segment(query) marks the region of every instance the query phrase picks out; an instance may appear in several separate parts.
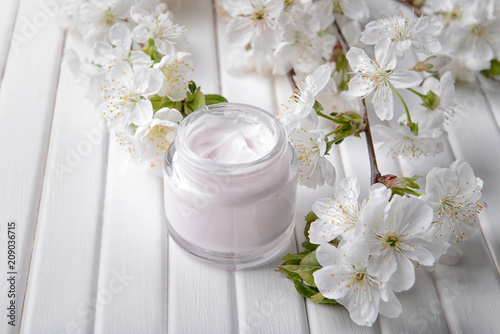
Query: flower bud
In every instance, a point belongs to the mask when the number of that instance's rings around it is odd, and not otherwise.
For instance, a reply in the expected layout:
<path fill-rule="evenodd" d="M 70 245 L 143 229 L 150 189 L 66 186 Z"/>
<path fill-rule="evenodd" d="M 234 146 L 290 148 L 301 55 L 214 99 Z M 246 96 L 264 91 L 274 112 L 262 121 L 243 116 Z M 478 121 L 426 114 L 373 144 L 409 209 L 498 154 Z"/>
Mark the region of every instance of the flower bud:
<path fill-rule="evenodd" d="M 435 55 L 429 57 L 423 61 L 419 62 L 414 66 L 413 70 L 419 72 L 427 72 L 432 74 L 436 74 L 440 71 L 452 61 L 452 58 L 446 55 Z"/>

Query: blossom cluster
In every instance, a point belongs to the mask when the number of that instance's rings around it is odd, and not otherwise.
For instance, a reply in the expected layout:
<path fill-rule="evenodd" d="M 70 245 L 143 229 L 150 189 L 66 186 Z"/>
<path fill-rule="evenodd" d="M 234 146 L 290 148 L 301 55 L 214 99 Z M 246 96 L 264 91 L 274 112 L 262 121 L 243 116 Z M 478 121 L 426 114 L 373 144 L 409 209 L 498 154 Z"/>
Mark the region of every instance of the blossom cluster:
<path fill-rule="evenodd" d="M 480 71 L 487 71 L 494 75 L 500 75 L 499 69 L 494 70 L 493 67 L 498 66 L 500 58 L 500 1 L 465 0 L 426 0 L 422 9 L 425 14 L 436 18 L 443 24 L 444 28 L 439 40 L 443 47 L 441 53 L 454 57 L 450 68 L 461 80 L 470 81 L 475 81 Z"/>
<path fill-rule="evenodd" d="M 396 117 L 397 122 L 372 127 L 372 132 L 378 146 L 394 157 L 417 158 L 434 155 L 443 151 L 446 135 L 445 126 L 460 109 L 455 100 L 455 83 L 452 72 L 443 70 L 451 61 L 451 57 L 437 53 L 442 49 L 439 37 L 444 25 L 434 17 L 418 16 L 406 7 L 394 6 L 390 14 L 368 22 L 360 33 L 360 42 L 344 51 L 341 41 L 330 47 L 330 59 L 297 84 L 294 94 L 277 114 L 288 130 L 291 143 L 295 147 L 301 164 L 299 183 L 314 188 L 325 183 L 335 184 L 334 171 L 325 158 L 333 143 L 337 144 L 350 135 L 358 136 L 365 129 L 364 116 L 357 99 L 367 99 L 380 121 L 391 121 Z M 413 104 L 409 107 L 405 100 L 410 95 L 416 95 L 423 102 L 419 105 Z M 261 36 L 255 31 L 251 30 L 247 37 L 252 40 Z M 331 121 L 325 129 L 317 117 Z M 334 19 L 340 20 L 343 16 L 333 9 Z M 307 2 L 311 7 L 324 2 Z M 424 60 L 415 59 L 415 55 L 422 55 Z M 396 114 L 397 109 L 403 109 L 404 113 Z M 395 99 L 399 99 L 402 108 L 397 105 Z M 373 58 L 369 49 L 373 45 Z M 253 10 L 259 8 L 254 3 Z M 250 47 L 248 53 L 255 49 Z"/>
<path fill-rule="evenodd" d="M 439 40 L 444 25 L 433 16 L 416 16 L 414 12 L 404 7 L 395 7 L 391 14 L 368 23 L 361 35 L 360 41 L 367 45 L 374 45 L 374 59 L 370 58 L 362 48 L 351 47 L 346 56 L 354 74 L 348 84 L 350 94 L 362 98 L 372 96 L 371 103 L 378 118 L 383 121 L 391 121 L 394 116 L 395 95 L 400 101 L 406 113 L 399 116 L 398 123 L 391 126 L 380 125 L 373 127 L 374 138 L 381 147 L 386 147 L 389 153 L 396 157 L 416 158 L 438 154 L 443 151 L 443 142 L 446 137 L 444 126 L 460 109 L 455 102 L 455 83 L 452 72 L 443 70 L 452 61 L 451 57 L 438 53 L 443 49 Z M 400 90 L 415 94 L 422 100 L 422 104 L 411 111 Z M 413 55 L 428 57 L 423 61 L 413 60 L 414 66 L 409 69 L 401 68 L 400 63 L 407 64 Z"/>
<path fill-rule="evenodd" d="M 312 273 L 313 280 L 304 279 L 322 298 L 312 296 L 313 300 L 335 300 L 347 308 L 353 321 L 360 326 L 372 326 L 379 314 L 393 319 L 401 314 L 402 307 L 395 293 L 408 290 L 414 285 L 416 267 L 433 267 L 443 254 L 447 253 L 451 244 L 465 240 L 471 236 L 479 226 L 477 216 L 482 208 L 480 200 L 483 181 L 476 177 L 468 163 L 457 160 L 448 168 L 434 168 L 427 176 L 426 188 L 427 194 L 423 196 L 397 196 L 385 185 L 378 183 L 371 187 L 367 199 L 359 199 L 360 187 L 356 177 L 346 177 L 335 186 L 332 198 L 319 199 L 313 206 L 313 218 L 308 230 L 309 240 L 317 261 Z M 284 273 L 311 274 L 309 260 L 307 264 L 302 263 L 294 266 L 284 265 L 280 268 Z M 392 186 L 399 187 L 398 182 L 392 182 Z"/>
<path fill-rule="evenodd" d="M 92 56 L 83 61 L 74 51 L 68 54 L 69 62 L 73 70 L 80 76 L 88 80 L 89 92 L 88 97 L 95 102 L 106 121 L 109 130 L 118 143 L 138 162 L 145 162 L 161 175 L 162 162 L 165 152 L 174 140 L 179 122 L 189 113 L 208 104 L 207 99 L 190 79 L 194 69 L 193 58 L 185 34 L 187 27 L 174 23 L 173 15 L 166 3 L 155 0 L 127 0 L 85 1 L 69 1 L 63 9 L 69 22 L 69 28 L 81 36 L 84 42 L 92 46 Z M 223 102 L 223 98 L 216 95 L 215 102 Z"/>
<path fill-rule="evenodd" d="M 360 188 L 356 177 L 348 177 L 335 184 L 335 170 L 327 156 L 333 144 L 339 144 L 348 136 L 358 136 L 369 127 L 368 113 L 372 111 L 378 119 L 389 124 L 372 126 L 370 130 L 381 149 L 385 146 L 393 157 L 419 158 L 443 152 L 446 135 L 445 126 L 460 109 L 456 102 L 454 72 L 445 70 L 453 62 L 450 56 L 441 53 L 444 24 L 435 16 L 418 16 L 406 7 L 393 6 L 390 13 L 367 23 L 360 32 L 358 41 L 349 40 L 340 28 L 332 30 L 338 42 L 331 48 L 329 59 L 296 84 L 294 93 L 277 114 L 287 130 L 290 142 L 298 157 L 300 183 L 311 188 L 326 184 L 333 186 L 333 197 L 320 199 L 313 205 L 313 210 L 307 217 L 305 251 L 298 254 L 288 254 L 279 270 L 293 281 L 298 292 L 318 303 L 340 303 L 348 310 L 353 321 L 361 326 L 371 326 L 380 314 L 387 317 L 397 317 L 403 311 L 396 294 L 414 286 L 416 267 L 433 268 L 441 258 L 450 264 L 457 251 L 453 245 L 470 237 L 478 227 L 478 215 L 482 209 L 481 198 L 482 181 L 476 177 L 469 164 L 458 160 L 448 168 L 434 168 L 427 174 L 425 193 L 420 193 L 416 178 L 399 178 L 395 176 L 377 176 L 366 199 L 360 199 Z M 419 107 L 408 107 L 406 99 L 413 95 L 422 101 Z M 344 15 L 334 10 L 335 20 L 341 20 Z M 364 100 L 368 101 L 372 108 L 366 108 Z M 400 99 L 400 107 L 394 100 Z M 313 5 L 321 2 L 306 2 Z"/>
<path fill-rule="evenodd" d="M 229 19 L 226 29 L 226 35 L 228 42 L 234 46 L 232 58 L 235 62 L 234 67 L 250 70 L 268 71 L 271 67 L 275 74 L 285 74 L 293 68 L 297 73 L 309 73 L 329 60 L 331 48 L 336 44 L 336 38 L 329 29 L 334 20 L 333 14 L 335 3 L 343 3 L 348 1 L 333 1 L 329 0 L 311 1 L 257 0 L 221 0 L 222 9 Z M 363 4 L 363 0 L 355 0 L 353 4 L 359 3 L 360 8 L 366 8 Z"/>

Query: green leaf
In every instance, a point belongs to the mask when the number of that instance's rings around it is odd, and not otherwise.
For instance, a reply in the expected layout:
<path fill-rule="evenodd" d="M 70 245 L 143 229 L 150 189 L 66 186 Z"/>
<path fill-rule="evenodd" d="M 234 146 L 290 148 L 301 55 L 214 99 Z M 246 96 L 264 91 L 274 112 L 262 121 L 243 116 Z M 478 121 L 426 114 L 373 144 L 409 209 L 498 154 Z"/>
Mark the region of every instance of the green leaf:
<path fill-rule="evenodd" d="M 316 100 L 313 106 L 313 109 L 317 112 L 322 112 L 324 109 L 321 104 L 317 101 Z"/>
<path fill-rule="evenodd" d="M 319 218 L 313 211 L 310 211 L 305 217 L 306 224 L 305 228 L 304 233 L 306 240 L 309 240 L 309 237 L 308 232 L 310 228 L 311 223 L 315 221 Z"/>
<path fill-rule="evenodd" d="M 184 105 L 184 112 L 187 116 L 188 115 L 192 112 L 206 106 L 205 97 L 201 91 L 200 92 L 200 87 L 197 87 L 196 91 L 194 93 L 188 92 L 185 104 Z"/>
<path fill-rule="evenodd" d="M 408 195 L 421 196 L 425 194 L 417 190 L 421 188 L 416 181 L 421 176 L 417 175 L 410 177 L 398 177 L 395 175 L 390 174 L 379 177 L 379 183 L 383 184 L 392 191 L 392 196 L 396 195 L 403 196 Z"/>
<path fill-rule="evenodd" d="M 299 280 L 300 282 L 301 278 L 300 275 L 297 273 L 290 271 L 287 270 L 282 267 L 279 267 L 276 271 L 280 272 L 286 275 L 288 279 L 292 280 L 293 281 Z"/>
<path fill-rule="evenodd" d="M 305 251 L 300 253 L 294 254 L 288 254 L 284 257 L 281 260 L 285 261 L 284 265 L 299 265 L 303 258 L 309 254 L 311 252 L 309 251 Z"/>
<path fill-rule="evenodd" d="M 325 297 L 319 292 L 317 294 L 313 295 L 311 299 L 312 299 L 315 304 L 326 304 L 328 303 L 333 304 L 337 303 L 335 300 L 329 299 Z"/>
<path fill-rule="evenodd" d="M 407 188 L 420 189 L 420 187 L 418 183 L 415 181 L 421 177 L 420 175 L 416 175 L 412 177 L 404 177 L 400 179 L 400 182 L 403 187 L 403 188 Z"/>
<path fill-rule="evenodd" d="M 315 221 L 319 218 L 313 211 L 310 211 L 305 217 L 305 221 L 310 224 L 311 223 Z"/>
<path fill-rule="evenodd" d="M 206 105 L 208 105 L 220 103 L 227 103 L 228 101 L 227 99 L 220 95 L 214 94 L 206 94 L 205 97 Z"/>
<path fill-rule="evenodd" d="M 325 297 L 324 299 L 319 302 L 319 304 L 338 304 L 338 302 L 337 301 L 333 299 L 329 299 Z"/>
<path fill-rule="evenodd" d="M 301 260 L 300 265 L 305 266 L 312 266 L 321 267 L 321 266 L 317 260 L 316 257 L 316 251 L 311 251 L 313 252 L 310 252 Z"/>
<path fill-rule="evenodd" d="M 304 248 L 308 250 L 313 251 L 317 249 L 319 245 L 315 244 L 313 244 L 308 240 L 305 241 L 301 244 Z"/>
<path fill-rule="evenodd" d="M 315 266 L 293 265 L 285 265 L 280 267 L 290 272 L 292 272 L 298 274 L 303 281 L 309 285 L 314 287 L 316 286 L 314 280 L 313 273 L 318 270 L 321 269 L 321 266 Z"/>
<path fill-rule="evenodd" d="M 182 111 L 183 107 L 183 105 L 182 101 L 178 101 L 174 103 L 170 108 L 177 109 L 175 110 Z"/>
<path fill-rule="evenodd" d="M 491 60 L 491 64 L 490 69 L 480 72 L 487 76 L 500 75 L 500 61 L 496 59 Z"/>
<path fill-rule="evenodd" d="M 296 289 L 299 294 L 307 298 L 310 298 L 319 292 L 317 289 L 309 286 L 300 281 L 296 280 L 295 279 L 294 284 Z"/>

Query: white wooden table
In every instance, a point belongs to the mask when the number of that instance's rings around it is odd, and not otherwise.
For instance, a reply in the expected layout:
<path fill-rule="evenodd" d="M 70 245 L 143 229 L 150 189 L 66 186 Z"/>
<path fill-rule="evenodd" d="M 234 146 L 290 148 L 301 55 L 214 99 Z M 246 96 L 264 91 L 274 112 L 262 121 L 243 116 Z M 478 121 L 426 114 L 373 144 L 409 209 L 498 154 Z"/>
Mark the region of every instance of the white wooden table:
<path fill-rule="evenodd" d="M 0 254 L 1 333 L 364 333 L 500 333 L 500 175 L 500 85 L 495 92 L 485 94 L 480 86 L 463 84 L 458 87 L 464 110 L 448 128 L 449 137 L 443 154 L 416 164 L 379 156 L 382 172 L 408 176 L 423 175 L 433 166 L 446 167 L 457 158 L 470 162 L 478 176 L 485 181 L 483 196 L 489 207 L 481 213 L 481 229 L 468 241 L 460 245 L 465 257 L 455 266 L 440 265 L 433 274 L 419 269 L 416 284 L 410 291 L 398 294 L 405 310 L 399 319 L 379 318 L 373 328 L 356 327 L 343 307 L 315 305 L 299 296 L 289 281 L 274 271 L 280 260 L 258 269 L 234 272 L 215 269 L 192 258 L 169 239 L 163 209 L 162 180 L 136 164 L 109 139 L 100 115 L 84 95 L 84 90 L 63 60 L 65 50 L 79 48 L 76 39 L 59 28 L 54 19 L 40 6 L 45 0 L 2 0 L 0 14 Z M 190 27 L 188 35 L 196 63 L 195 81 L 207 92 L 221 93 L 233 102 L 248 103 L 273 111 L 291 94 L 286 77 L 232 76 L 226 72 L 227 47 L 223 35 L 223 23 L 216 17 L 211 0 L 185 0 L 176 20 Z M 350 138 L 332 151 L 338 177 L 357 174 L 366 193 L 369 183 L 368 161 L 364 139 Z M 6 308 L 10 306 L 7 259 L 7 223 L 16 222 L 15 326 L 9 326 Z M 300 188 L 298 199 L 296 241 L 290 243 L 289 252 L 295 251 L 303 238 L 303 218 L 316 198 L 330 195 L 331 189 L 326 187 L 315 190 Z"/>

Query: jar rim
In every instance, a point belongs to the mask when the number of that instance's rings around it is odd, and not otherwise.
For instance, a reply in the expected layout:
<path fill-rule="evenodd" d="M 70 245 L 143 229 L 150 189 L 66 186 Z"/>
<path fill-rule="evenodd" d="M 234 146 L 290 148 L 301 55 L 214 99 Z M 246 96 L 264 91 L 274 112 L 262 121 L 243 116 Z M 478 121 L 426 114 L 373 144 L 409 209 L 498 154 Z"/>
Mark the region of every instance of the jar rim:
<path fill-rule="evenodd" d="M 287 140 L 284 127 L 276 117 L 260 108 L 248 104 L 232 103 L 219 103 L 203 107 L 189 114 L 179 125 L 175 141 L 177 151 L 182 154 L 182 158 L 187 160 L 198 168 L 208 170 L 214 173 L 246 174 L 258 168 L 258 166 L 270 164 L 276 159 L 280 157 L 286 149 Z M 214 161 L 200 156 L 193 151 L 187 144 L 187 137 L 198 119 L 202 116 L 208 114 L 226 116 L 249 113 L 266 124 L 276 137 L 274 144 L 271 150 L 260 158 L 248 162 L 236 163 L 226 163 Z"/>

